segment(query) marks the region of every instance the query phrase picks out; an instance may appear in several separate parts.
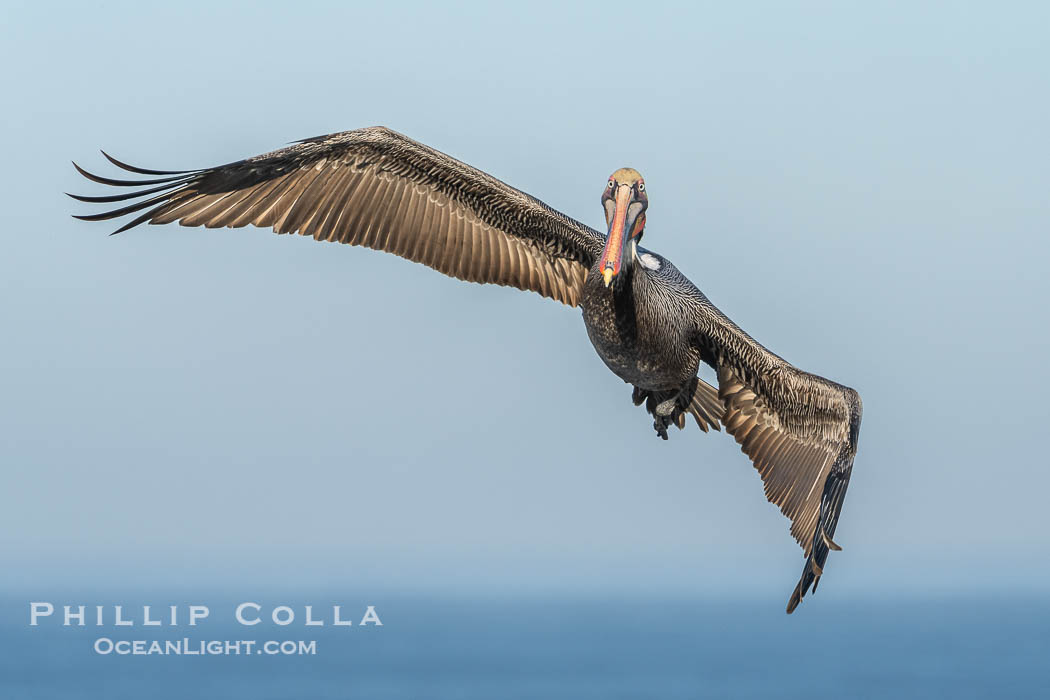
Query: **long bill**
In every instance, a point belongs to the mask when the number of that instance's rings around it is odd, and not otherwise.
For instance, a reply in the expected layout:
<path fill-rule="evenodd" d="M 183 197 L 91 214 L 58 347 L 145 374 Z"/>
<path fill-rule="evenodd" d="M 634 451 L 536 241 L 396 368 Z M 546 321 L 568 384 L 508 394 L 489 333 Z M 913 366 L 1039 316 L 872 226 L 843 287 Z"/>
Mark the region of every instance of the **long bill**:
<path fill-rule="evenodd" d="M 620 272 L 626 248 L 626 219 L 632 192 L 630 185 L 619 184 L 617 190 L 613 215 L 609 225 L 609 229 L 607 239 L 600 262 L 600 267 L 606 288 L 609 287 L 613 280 Z"/>

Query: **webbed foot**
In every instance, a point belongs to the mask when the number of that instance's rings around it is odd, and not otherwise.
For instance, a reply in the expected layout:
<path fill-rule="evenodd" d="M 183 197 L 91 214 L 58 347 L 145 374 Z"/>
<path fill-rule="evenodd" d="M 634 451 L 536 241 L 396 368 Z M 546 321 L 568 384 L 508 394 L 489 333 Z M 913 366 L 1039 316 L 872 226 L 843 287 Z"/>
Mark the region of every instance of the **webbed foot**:
<path fill-rule="evenodd" d="M 668 428 L 673 425 L 680 429 L 684 428 L 687 410 L 696 387 L 695 380 L 679 390 L 654 391 L 642 389 L 635 387 L 632 398 L 636 405 L 640 405 L 644 402 L 647 410 L 654 418 L 653 427 L 659 437 L 664 440 L 668 439 Z"/>

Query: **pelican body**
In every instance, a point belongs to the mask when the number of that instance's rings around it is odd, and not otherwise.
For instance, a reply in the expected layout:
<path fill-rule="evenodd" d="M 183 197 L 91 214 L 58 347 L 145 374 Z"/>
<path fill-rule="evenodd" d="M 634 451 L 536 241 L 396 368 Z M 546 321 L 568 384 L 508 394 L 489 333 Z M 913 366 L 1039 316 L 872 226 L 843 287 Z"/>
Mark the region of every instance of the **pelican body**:
<path fill-rule="evenodd" d="M 700 349 L 689 341 L 697 330 L 686 323 L 671 323 L 666 312 L 675 302 L 675 292 L 687 290 L 688 281 L 666 260 L 652 253 L 640 249 L 638 258 L 621 273 L 615 285 L 606 286 L 601 272 L 595 266 L 588 274 L 581 303 L 585 325 L 590 339 L 600 357 L 617 376 L 643 390 L 664 391 L 683 388 L 697 373 L 700 361 Z"/>
<path fill-rule="evenodd" d="M 114 234 L 144 223 L 215 227 L 260 227 L 389 252 L 466 281 L 514 286 L 581 308 L 586 331 L 598 355 L 614 374 L 634 387 L 632 399 L 651 413 L 657 435 L 667 440 L 669 426 L 683 428 L 689 415 L 702 431 L 727 429 L 761 474 L 767 498 L 791 520 L 791 532 L 803 549 L 806 563 L 786 609 L 791 613 L 811 587 L 815 590 L 830 550 L 838 550 L 834 537 L 856 452 L 862 405 L 856 391 L 799 369 L 763 347 L 720 312 L 669 260 L 640 246 L 649 201 L 643 177 L 630 167 L 616 170 L 606 183 L 601 196 L 608 231 L 602 234 L 483 172 L 382 126 L 310 138 L 276 151 L 218 167 L 186 171 L 140 169 L 105 155 L 115 165 L 147 179 L 102 178 L 74 165 L 88 179 L 108 186 L 145 188 L 103 196 L 70 196 L 92 204 L 132 201 L 115 209 L 76 217 L 94 222 L 137 213 Z M 702 362 L 717 370 L 717 389 L 696 376 Z"/>

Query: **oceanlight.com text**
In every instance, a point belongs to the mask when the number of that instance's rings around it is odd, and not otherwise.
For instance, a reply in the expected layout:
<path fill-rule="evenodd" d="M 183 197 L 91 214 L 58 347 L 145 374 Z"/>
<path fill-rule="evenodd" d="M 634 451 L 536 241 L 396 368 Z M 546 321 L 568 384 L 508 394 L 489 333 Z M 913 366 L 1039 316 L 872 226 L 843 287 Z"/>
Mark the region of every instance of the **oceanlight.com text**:
<path fill-rule="evenodd" d="M 140 656 L 163 655 L 191 656 L 218 655 L 314 655 L 318 652 L 316 640 L 269 640 L 261 642 L 254 640 L 192 640 L 188 638 L 172 640 L 114 640 L 103 636 L 94 642 L 94 651 L 101 655 L 125 655 Z"/>

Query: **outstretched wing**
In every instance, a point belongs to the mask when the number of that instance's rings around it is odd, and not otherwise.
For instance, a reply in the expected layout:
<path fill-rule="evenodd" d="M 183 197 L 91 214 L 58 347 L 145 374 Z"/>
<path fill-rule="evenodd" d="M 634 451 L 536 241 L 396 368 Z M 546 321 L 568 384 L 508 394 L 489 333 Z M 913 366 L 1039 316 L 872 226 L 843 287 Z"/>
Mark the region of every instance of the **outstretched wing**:
<path fill-rule="evenodd" d="M 115 187 L 144 187 L 129 193 L 97 197 L 70 195 L 88 203 L 109 203 L 143 198 L 131 205 L 78 218 L 94 222 L 142 212 L 114 234 L 143 223 L 162 224 L 176 221 L 185 226 L 228 227 L 256 226 L 385 251 L 429 266 L 448 275 L 473 282 L 500 284 L 533 291 L 573 306 L 579 302 L 586 273 L 603 247 L 602 235 L 491 176 L 389 129 L 373 127 L 305 140 L 273 152 L 215 168 L 191 171 L 156 171 L 129 166 L 106 155 L 115 165 L 131 172 L 164 177 L 136 180 L 102 178 L 73 165 L 88 179 Z"/>
<path fill-rule="evenodd" d="M 830 550 L 841 549 L 833 541 L 856 452 L 862 409 L 860 397 L 854 390 L 800 370 L 761 346 L 726 317 L 697 290 L 698 343 L 705 360 L 717 369 L 720 398 L 726 406 L 722 422 L 751 460 L 763 479 L 766 497 L 792 521 L 791 533 L 802 547 L 807 558 L 803 571 L 786 610 L 791 613 L 812 585 L 815 590 Z"/>

